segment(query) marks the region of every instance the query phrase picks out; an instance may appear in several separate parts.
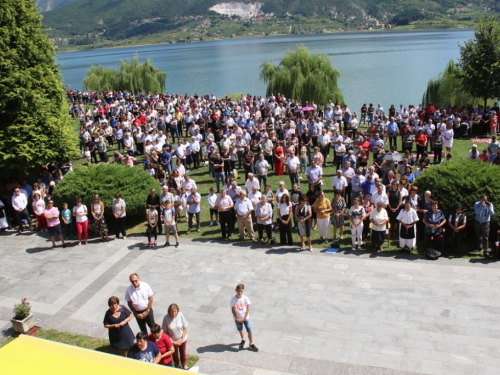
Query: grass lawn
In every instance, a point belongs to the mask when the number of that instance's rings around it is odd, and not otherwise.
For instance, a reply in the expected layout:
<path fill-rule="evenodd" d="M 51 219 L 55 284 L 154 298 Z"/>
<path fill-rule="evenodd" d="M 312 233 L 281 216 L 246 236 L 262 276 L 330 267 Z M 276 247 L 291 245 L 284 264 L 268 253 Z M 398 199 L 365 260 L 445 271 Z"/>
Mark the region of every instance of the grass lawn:
<path fill-rule="evenodd" d="M 198 170 L 191 169 L 190 176 L 196 183 L 198 187 L 198 191 L 202 196 L 201 219 L 201 233 L 195 231 L 188 235 L 186 234 L 188 226 L 184 217 L 178 225 L 179 235 L 184 238 L 197 238 L 205 240 L 221 240 L 220 226 L 209 226 L 210 221 L 209 208 L 207 197 L 210 187 L 217 188 L 211 177 L 207 166 L 203 166 Z M 465 160 L 473 142 L 469 140 L 457 140 L 454 141 L 452 152 L 453 155 L 451 163 L 459 163 Z M 333 161 L 333 152 L 331 152 L 328 159 L 328 167 L 324 168 L 324 174 L 323 178 L 325 182 L 323 186 L 327 199 L 333 199 L 333 190 L 331 186 L 331 182 L 335 174 L 335 170 L 331 165 Z M 139 222 L 128 221 L 127 234 L 144 234 L 144 242 L 147 242 L 146 231 L 146 222 L 139 218 Z M 268 177 L 268 183 L 270 183 L 274 192 L 276 191 L 279 181 L 283 180 L 287 189 L 291 190 L 290 181 L 287 175 L 277 176 L 270 170 Z M 348 220 L 344 228 L 344 239 L 340 241 L 341 246 L 341 250 L 351 249 L 351 238 Z M 398 236 L 392 235 L 390 243 L 390 246 L 384 245 L 384 253 L 399 253 L 398 247 L 399 241 Z M 317 250 L 325 249 L 326 245 L 318 243 L 319 237 L 317 230 L 312 230 L 313 247 Z M 308 187 L 306 174 L 301 174 L 303 185 L 302 192 L 307 192 Z M 298 249 L 300 246 L 300 239 L 296 230 L 293 230 L 293 239 Z M 245 181 L 243 174 L 243 170 L 239 170 L 238 186 L 244 185 Z M 419 241 L 417 249 L 414 249 L 414 254 L 423 253 L 423 241 Z M 73 162 L 75 168 L 82 166 L 85 161 L 83 157 Z M 134 168 L 143 168 L 142 164 L 143 156 L 138 156 L 138 163 Z M 158 243 L 162 245 L 165 243 L 163 236 L 159 238 Z M 110 148 L 108 154 L 111 160 L 114 149 Z M 486 144 L 478 144 L 478 149 L 482 150 Z M 333 228 L 334 227 L 330 226 L 330 238 L 332 238 Z M 476 257 L 473 253 L 464 255 L 467 257 Z M 455 254 L 448 254 L 444 253 L 445 256 L 455 257 Z M 78 122 L 75 120 L 75 128 L 78 129 Z M 274 236 L 279 241 L 279 234 Z M 269 245 L 263 245 L 264 248 Z"/>
<path fill-rule="evenodd" d="M 108 340 L 95 338 L 87 336 L 54 330 L 48 329 L 39 329 L 35 334 L 36 337 L 52 341 L 62 343 L 79 347 L 116 355 L 119 355 L 118 351 L 111 347 Z M 196 364 L 199 359 L 199 356 L 187 355 L 187 364 L 190 368 Z M 10 336 L 0 344 L 0 348 L 16 339 L 17 336 Z"/>

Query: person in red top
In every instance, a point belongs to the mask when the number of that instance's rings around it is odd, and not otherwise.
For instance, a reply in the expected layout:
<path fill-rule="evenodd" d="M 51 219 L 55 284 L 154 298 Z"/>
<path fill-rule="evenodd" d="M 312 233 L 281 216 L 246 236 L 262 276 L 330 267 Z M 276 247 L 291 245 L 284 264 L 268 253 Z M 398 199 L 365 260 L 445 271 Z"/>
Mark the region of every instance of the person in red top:
<path fill-rule="evenodd" d="M 426 136 L 423 132 L 422 130 L 419 130 L 416 137 L 417 149 L 417 160 L 422 155 L 426 149 L 428 140 Z"/>
<path fill-rule="evenodd" d="M 145 125 L 147 121 L 147 118 L 144 112 L 144 110 L 141 110 L 141 113 L 137 120 L 141 125 Z"/>
<path fill-rule="evenodd" d="M 160 360 L 159 364 L 167 366 L 173 367 L 172 355 L 175 350 L 170 338 L 166 333 L 162 332 L 160 325 L 156 324 L 151 328 L 151 332 L 148 337 L 148 341 L 155 343 L 158 348 L 160 352 Z"/>

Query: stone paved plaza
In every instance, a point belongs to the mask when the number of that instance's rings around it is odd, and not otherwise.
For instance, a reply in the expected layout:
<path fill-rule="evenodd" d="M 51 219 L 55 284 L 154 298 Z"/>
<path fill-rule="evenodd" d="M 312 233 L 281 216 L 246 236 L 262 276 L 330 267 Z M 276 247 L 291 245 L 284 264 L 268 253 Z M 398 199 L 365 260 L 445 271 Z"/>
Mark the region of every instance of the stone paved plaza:
<path fill-rule="evenodd" d="M 4 335 L 8 333 L 12 305 L 24 296 L 31 300 L 38 326 L 106 338 L 107 333 L 102 324 L 108 298 L 115 294 L 123 300 L 129 274 L 136 271 L 155 291 L 154 309 L 156 320 L 160 323 L 170 303 L 177 302 L 190 324 L 188 353 L 200 355 L 199 368 L 203 374 L 252 374 L 256 375 L 299 374 L 499 374 L 500 363 L 500 262 L 439 259 L 434 262 L 407 256 L 394 257 L 394 253 L 371 256 L 367 254 L 325 254 L 318 248 L 312 253 L 277 247 L 261 247 L 248 243 L 206 242 L 182 239 L 180 248 L 145 248 L 145 237 L 134 237 L 103 244 L 94 239 L 86 246 L 76 247 L 74 242 L 65 249 L 49 250 L 50 244 L 46 238 L 33 234 L 16 235 L 5 233 L 0 236 L 0 326 Z M 251 317 L 258 353 L 236 350 L 239 339 L 228 304 L 238 282 L 246 284 L 246 293 L 252 301 Z M 133 319 L 132 328 L 136 332 L 138 327 Z"/>

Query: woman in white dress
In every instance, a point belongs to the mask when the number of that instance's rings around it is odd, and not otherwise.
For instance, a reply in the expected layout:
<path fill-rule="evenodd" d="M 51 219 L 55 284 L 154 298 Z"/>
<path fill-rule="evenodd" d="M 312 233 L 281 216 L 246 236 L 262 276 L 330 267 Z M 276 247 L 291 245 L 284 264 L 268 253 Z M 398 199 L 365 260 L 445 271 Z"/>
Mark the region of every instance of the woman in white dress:
<path fill-rule="evenodd" d="M 400 224 L 400 230 L 399 235 L 400 249 L 411 251 L 416 245 L 416 223 L 419 219 L 417 214 L 411 203 L 408 200 L 405 204 L 405 208 L 398 213 L 397 219 Z"/>
<path fill-rule="evenodd" d="M 451 154 L 451 150 L 453 143 L 454 132 L 451 123 L 447 123 L 446 126 L 446 130 L 442 133 L 443 139 L 443 146 L 445 147 L 446 151 L 446 155 Z"/>

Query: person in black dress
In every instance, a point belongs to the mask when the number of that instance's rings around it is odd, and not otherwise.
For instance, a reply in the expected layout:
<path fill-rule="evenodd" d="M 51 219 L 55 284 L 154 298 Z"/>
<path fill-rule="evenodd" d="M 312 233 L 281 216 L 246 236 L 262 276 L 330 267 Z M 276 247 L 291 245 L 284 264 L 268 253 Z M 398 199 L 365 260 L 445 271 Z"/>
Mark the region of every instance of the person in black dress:
<path fill-rule="evenodd" d="M 126 356 L 128 351 L 134 344 L 134 335 L 128 323 L 132 319 L 132 315 L 129 309 L 124 306 L 119 304 L 119 298 L 115 296 L 109 298 L 108 303 L 109 309 L 106 311 L 103 323 L 108 330 L 110 345 L 119 351 L 122 356 Z"/>

